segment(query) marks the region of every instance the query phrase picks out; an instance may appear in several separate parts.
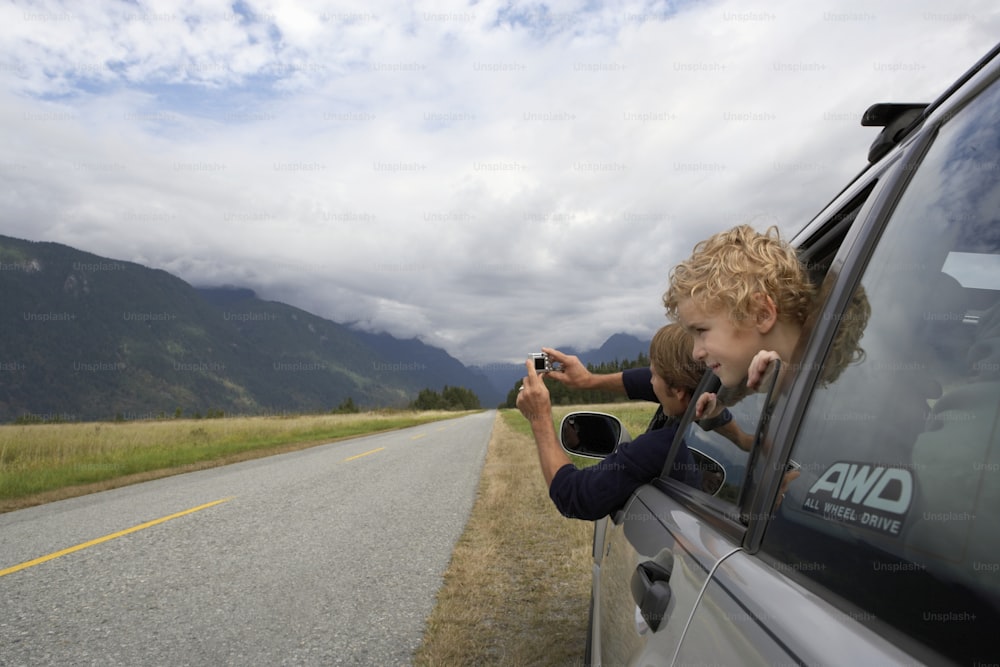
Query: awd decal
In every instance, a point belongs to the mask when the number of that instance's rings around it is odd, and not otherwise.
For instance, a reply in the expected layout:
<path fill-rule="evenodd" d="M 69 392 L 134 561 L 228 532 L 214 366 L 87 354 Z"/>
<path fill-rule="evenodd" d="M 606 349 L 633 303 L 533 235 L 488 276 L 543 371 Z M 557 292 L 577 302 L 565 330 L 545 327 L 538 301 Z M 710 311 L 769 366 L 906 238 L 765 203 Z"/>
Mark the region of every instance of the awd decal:
<path fill-rule="evenodd" d="M 914 495 L 914 480 L 910 470 L 878 464 L 859 462 L 836 462 L 829 467 L 808 491 L 802 509 L 830 520 L 872 530 L 890 536 L 899 536 Z"/>

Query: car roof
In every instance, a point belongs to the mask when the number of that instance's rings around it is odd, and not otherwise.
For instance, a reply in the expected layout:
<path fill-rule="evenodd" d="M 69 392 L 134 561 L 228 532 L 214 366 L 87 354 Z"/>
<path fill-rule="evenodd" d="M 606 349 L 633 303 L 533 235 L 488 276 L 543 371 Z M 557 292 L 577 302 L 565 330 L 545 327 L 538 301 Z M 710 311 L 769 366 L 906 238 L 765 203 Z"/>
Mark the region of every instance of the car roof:
<path fill-rule="evenodd" d="M 854 196 L 861 187 L 871 179 L 865 177 L 878 171 L 878 167 L 885 163 L 885 158 L 893 153 L 893 149 L 905 143 L 907 139 L 916 135 L 917 131 L 930 119 L 953 113 L 973 93 L 963 96 L 955 95 L 981 73 L 983 82 L 1000 75 L 1000 42 L 991 49 L 931 103 L 880 103 L 871 105 L 861 117 L 861 126 L 878 126 L 883 128 L 871 145 L 868 164 L 857 173 L 854 178 L 807 223 L 793 237 L 792 244 L 799 247 L 817 231 L 817 226 L 822 224 L 826 217 L 826 212 L 832 207 L 839 208 L 847 200 Z"/>

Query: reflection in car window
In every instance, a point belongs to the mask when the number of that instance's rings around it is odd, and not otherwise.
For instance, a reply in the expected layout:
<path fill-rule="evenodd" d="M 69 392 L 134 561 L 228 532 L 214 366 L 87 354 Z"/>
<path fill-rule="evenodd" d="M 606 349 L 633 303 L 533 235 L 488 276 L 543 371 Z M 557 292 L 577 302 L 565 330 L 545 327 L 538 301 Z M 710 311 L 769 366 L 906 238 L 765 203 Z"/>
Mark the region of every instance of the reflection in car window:
<path fill-rule="evenodd" d="M 1000 162 L 1000 86 L 996 86 L 944 125 L 900 201 L 864 273 L 858 293 L 865 293 L 872 309 L 861 340 L 865 356 L 830 383 L 815 388 L 791 453 L 803 473 L 789 488 L 765 534 L 762 550 L 804 579 L 842 597 L 847 610 L 860 608 L 867 625 L 887 623 L 939 653 L 967 664 L 997 658 L 995 632 L 1000 616 L 1000 457 L 997 429 L 1000 421 Z M 846 317 L 837 322 L 839 331 L 851 325 Z M 910 646 L 918 654 L 927 648 Z"/>
<path fill-rule="evenodd" d="M 732 425 L 738 427 L 742 444 L 737 446 L 731 438 L 723 435 L 723 429 L 707 431 L 692 423 L 685 430 L 684 438 L 701 473 L 701 492 L 733 505 L 739 501 L 745 482 L 750 450 L 762 416 L 765 403 L 765 392 L 738 392 L 722 390 L 718 395 L 721 402 L 727 405 L 732 417 Z M 732 435 L 734 430 L 724 429 Z M 666 482 L 667 474 L 661 475 Z M 719 385 L 716 378 L 713 386 Z M 695 395 L 702 393 L 700 388 Z"/>
<path fill-rule="evenodd" d="M 734 504 L 739 498 L 747 466 L 747 453 L 732 442 L 715 431 L 705 431 L 695 425 L 687 430 L 685 440 L 697 463 L 701 466 L 702 491 L 708 494 Z M 733 421 L 746 433 L 753 435 L 756 430 L 760 409 L 757 405 L 751 405 L 752 401 L 746 399 L 728 409 L 733 413 Z M 721 471 L 710 463 L 714 461 L 722 467 Z"/>

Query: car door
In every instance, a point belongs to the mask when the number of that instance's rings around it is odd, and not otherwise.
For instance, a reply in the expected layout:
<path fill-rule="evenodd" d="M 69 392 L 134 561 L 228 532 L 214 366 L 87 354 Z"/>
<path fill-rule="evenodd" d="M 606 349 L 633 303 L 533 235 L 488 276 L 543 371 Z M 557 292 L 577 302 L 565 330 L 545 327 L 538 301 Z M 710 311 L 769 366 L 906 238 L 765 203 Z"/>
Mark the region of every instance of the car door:
<path fill-rule="evenodd" d="M 639 490 L 624 510 L 611 520 L 607 528 L 595 608 L 599 610 L 594 620 L 595 656 L 594 664 L 611 665 L 640 664 L 670 664 L 682 637 L 686 625 L 713 566 L 734 550 L 734 541 L 709 528 L 702 530 L 692 525 L 688 514 L 660 490 L 651 485 Z M 697 538 L 679 540 L 674 536 L 692 533 Z"/>
<path fill-rule="evenodd" d="M 690 618 L 715 566 L 739 549 L 746 529 L 735 501 L 741 481 L 731 476 L 727 483 L 735 490 L 730 498 L 719 497 L 668 479 L 659 480 L 638 490 L 624 509 L 611 518 L 605 529 L 598 566 L 599 578 L 594 590 L 595 610 L 592 655 L 600 657 L 593 664 L 615 665 L 636 664 L 671 664 Z M 766 394 L 730 408 L 742 431 L 755 433 Z M 696 516 L 690 510 L 690 504 L 698 504 L 701 514 Z M 679 433 L 692 432 L 683 425 Z M 673 466 L 668 460 L 667 471 Z"/>

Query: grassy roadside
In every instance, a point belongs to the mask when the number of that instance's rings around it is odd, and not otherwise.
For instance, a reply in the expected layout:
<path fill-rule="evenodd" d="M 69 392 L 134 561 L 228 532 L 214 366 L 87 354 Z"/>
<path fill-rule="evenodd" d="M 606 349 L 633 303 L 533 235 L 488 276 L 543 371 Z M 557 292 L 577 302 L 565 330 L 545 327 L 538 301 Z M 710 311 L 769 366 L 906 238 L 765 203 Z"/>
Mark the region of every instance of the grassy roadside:
<path fill-rule="evenodd" d="M 413 664 L 423 667 L 482 664 L 511 666 L 532 665 L 582 665 L 587 629 L 591 580 L 593 522 L 562 518 L 549 499 L 528 425 L 516 410 L 504 410 L 498 415 L 482 472 L 476 500 L 464 532 L 456 544 L 422 642 L 415 655 Z M 571 410 L 594 409 L 620 416 L 633 436 L 644 431 L 655 405 L 616 404 L 556 409 L 556 420 Z"/>
<path fill-rule="evenodd" d="M 173 420 L 114 423 L 80 423 L 0 426 L 0 513 L 12 510 L 167 476 L 295 450 L 359 435 L 387 431 L 470 414 L 466 412 L 427 411 L 422 412 L 388 411 L 340 415 L 305 415 L 289 417 L 241 417 L 205 420 Z"/>

